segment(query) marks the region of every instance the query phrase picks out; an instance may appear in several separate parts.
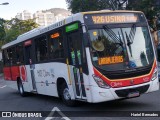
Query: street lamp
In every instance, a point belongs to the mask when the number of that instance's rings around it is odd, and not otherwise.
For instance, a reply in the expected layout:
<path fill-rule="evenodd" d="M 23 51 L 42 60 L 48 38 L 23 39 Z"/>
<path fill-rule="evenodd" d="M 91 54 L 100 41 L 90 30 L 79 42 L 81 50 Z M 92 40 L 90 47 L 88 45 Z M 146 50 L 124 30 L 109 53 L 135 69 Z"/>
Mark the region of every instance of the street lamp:
<path fill-rule="evenodd" d="M 1 3 L 0 5 L 8 5 L 10 3 L 6 2 L 5 3 Z"/>

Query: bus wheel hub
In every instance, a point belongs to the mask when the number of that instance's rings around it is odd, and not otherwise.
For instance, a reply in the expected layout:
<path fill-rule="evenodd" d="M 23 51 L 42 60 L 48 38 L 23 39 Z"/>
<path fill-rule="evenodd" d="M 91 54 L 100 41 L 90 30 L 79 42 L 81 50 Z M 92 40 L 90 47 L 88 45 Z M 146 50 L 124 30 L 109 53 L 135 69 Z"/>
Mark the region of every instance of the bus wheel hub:
<path fill-rule="evenodd" d="M 63 92 L 64 97 L 66 100 L 70 100 L 71 98 L 71 96 L 70 96 L 68 88 L 65 88 Z"/>

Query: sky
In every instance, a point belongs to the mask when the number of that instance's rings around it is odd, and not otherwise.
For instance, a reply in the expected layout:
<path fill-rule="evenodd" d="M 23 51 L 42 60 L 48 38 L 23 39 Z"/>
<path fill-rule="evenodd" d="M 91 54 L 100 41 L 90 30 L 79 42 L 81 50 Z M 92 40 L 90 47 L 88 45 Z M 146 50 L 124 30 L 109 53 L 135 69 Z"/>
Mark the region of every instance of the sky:
<path fill-rule="evenodd" d="M 0 5 L 0 18 L 9 19 L 13 18 L 15 17 L 17 13 L 24 12 L 22 11 L 26 10 L 30 12 L 33 13 L 40 10 L 44 10 L 52 8 L 62 8 L 67 9 L 67 5 L 65 1 L 66 0 L 0 0 L 0 4 L 6 2 L 10 3 L 8 4 L 10 5 Z"/>

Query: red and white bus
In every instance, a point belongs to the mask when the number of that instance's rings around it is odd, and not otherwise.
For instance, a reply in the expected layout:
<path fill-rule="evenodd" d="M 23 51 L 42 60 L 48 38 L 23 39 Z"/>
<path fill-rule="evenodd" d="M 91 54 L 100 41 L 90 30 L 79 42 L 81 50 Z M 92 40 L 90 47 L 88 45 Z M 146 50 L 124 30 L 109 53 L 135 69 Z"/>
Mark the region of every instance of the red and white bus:
<path fill-rule="evenodd" d="M 4 66 L 3 70 L 4 72 L 4 79 L 10 81 L 17 81 L 19 93 L 23 96 L 28 92 L 59 97 L 61 97 L 66 105 L 74 105 L 76 101 L 84 101 L 92 103 L 107 101 L 124 98 L 130 98 L 137 97 L 144 93 L 155 91 L 159 90 L 159 84 L 155 51 L 147 21 L 144 14 L 142 12 L 134 11 L 111 11 L 107 10 L 105 11 L 95 11 L 78 13 L 67 18 L 66 19 L 46 27 L 33 30 L 21 35 L 15 40 L 7 44 L 2 47 Z"/>

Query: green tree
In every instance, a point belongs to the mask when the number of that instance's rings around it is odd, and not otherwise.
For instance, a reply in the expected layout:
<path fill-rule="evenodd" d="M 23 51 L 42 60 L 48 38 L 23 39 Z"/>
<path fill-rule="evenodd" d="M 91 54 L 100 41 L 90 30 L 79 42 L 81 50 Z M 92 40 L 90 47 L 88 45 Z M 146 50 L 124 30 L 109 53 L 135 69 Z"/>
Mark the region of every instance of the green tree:
<path fill-rule="evenodd" d="M 6 21 L 4 19 L 0 18 L 0 47 L 2 45 L 4 38 L 6 34 L 4 25 Z"/>
<path fill-rule="evenodd" d="M 110 1 L 109 4 L 111 8 L 119 10 L 120 9 L 126 9 L 124 7 L 125 5 L 123 4 L 125 4 L 129 1 L 127 0 L 107 0 Z"/>
<path fill-rule="evenodd" d="M 106 9 L 123 9 L 123 5 L 128 1 L 126 0 L 66 0 L 66 1 L 68 5 L 68 9 L 70 9 L 72 13 L 82 12 L 89 11 L 94 11 Z"/>
<path fill-rule="evenodd" d="M 20 20 L 16 18 L 14 18 L 12 19 L 6 23 L 5 27 L 6 35 L 4 39 L 5 42 L 3 43 L 6 43 L 14 40 L 20 35 L 33 29 L 38 27 L 39 26 L 38 24 L 34 22 L 34 19 L 24 20 Z"/>
<path fill-rule="evenodd" d="M 86 11 L 90 11 L 101 10 L 110 8 L 108 3 L 110 2 L 107 0 L 66 0 L 66 1 L 68 5 L 68 9 L 70 9 L 72 13 L 82 12 Z"/>

